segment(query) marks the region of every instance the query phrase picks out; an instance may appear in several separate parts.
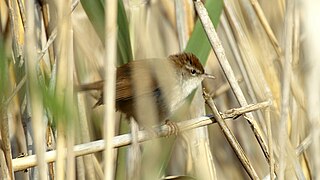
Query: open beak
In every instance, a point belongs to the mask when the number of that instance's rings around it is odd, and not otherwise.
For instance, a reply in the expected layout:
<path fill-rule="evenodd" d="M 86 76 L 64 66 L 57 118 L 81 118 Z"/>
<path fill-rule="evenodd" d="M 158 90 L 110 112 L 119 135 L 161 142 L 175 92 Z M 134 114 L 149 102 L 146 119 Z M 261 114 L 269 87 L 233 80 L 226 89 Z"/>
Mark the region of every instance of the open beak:
<path fill-rule="evenodd" d="M 203 74 L 204 78 L 216 79 L 215 78 L 215 76 L 205 73 Z"/>

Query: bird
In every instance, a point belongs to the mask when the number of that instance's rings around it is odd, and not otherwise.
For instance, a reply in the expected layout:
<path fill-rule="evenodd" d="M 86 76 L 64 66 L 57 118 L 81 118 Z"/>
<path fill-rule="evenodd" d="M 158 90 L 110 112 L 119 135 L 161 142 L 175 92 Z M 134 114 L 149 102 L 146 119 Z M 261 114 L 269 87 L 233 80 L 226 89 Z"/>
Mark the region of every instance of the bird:
<path fill-rule="evenodd" d="M 182 105 L 185 100 L 201 83 L 205 78 L 209 78 L 213 79 L 216 78 L 212 75 L 205 73 L 204 69 L 198 58 L 192 53 L 185 52 L 171 55 L 166 58 L 154 58 L 130 61 L 130 62 L 117 68 L 116 73 L 116 97 L 115 99 L 116 109 L 125 114 L 128 118 L 132 117 L 140 124 L 151 124 L 141 120 L 143 116 L 144 111 L 148 111 L 148 108 L 153 106 L 153 109 L 158 120 L 156 123 L 160 123 L 166 120 Z M 93 107 L 103 105 L 104 93 L 103 95 L 104 80 L 100 80 L 92 83 L 83 84 L 79 85 L 78 90 L 83 91 L 97 90 L 101 92 L 98 100 Z"/>

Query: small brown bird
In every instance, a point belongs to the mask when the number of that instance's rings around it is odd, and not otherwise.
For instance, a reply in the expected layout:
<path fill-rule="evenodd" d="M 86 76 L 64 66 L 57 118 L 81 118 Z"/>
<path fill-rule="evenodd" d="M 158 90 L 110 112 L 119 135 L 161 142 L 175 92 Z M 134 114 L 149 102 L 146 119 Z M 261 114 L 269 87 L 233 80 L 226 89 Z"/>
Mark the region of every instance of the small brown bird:
<path fill-rule="evenodd" d="M 132 61 L 117 68 L 116 81 L 116 109 L 124 113 L 129 117 L 133 117 L 140 124 L 137 107 L 140 105 L 145 107 L 152 106 L 144 102 L 153 102 L 155 108 L 158 116 L 159 122 L 166 120 L 184 101 L 192 92 L 196 88 L 198 87 L 205 78 L 214 78 L 214 76 L 205 73 L 204 69 L 199 60 L 193 53 L 182 53 L 180 54 L 172 55 L 167 58 L 159 59 L 149 59 Z M 101 95 L 94 107 L 98 106 L 103 104 L 103 92 L 104 80 L 92 83 L 79 85 L 79 91 L 96 90 L 101 91 Z"/>

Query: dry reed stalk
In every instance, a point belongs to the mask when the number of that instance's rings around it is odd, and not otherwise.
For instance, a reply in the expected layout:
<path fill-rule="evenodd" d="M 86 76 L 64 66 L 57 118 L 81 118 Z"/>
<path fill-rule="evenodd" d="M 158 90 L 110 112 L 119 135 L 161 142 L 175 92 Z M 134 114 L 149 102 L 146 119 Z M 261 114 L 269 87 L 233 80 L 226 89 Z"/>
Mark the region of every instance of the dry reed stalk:
<path fill-rule="evenodd" d="M 269 163 L 269 150 L 268 150 L 266 141 L 264 140 L 264 136 L 263 132 L 255 120 L 252 114 L 246 115 L 247 117 L 248 122 L 251 126 L 252 130 L 253 131 L 260 146 L 265 156 Z M 225 12 L 227 16 L 230 20 L 228 21 L 232 22 L 231 26 L 238 28 L 240 27 L 238 21 L 236 21 L 234 12 L 231 10 L 231 6 L 229 1 L 225 0 Z M 268 99 L 272 99 L 270 91 L 261 73 L 259 70 L 254 72 L 257 74 L 253 74 L 249 76 L 252 77 L 250 78 L 258 76 L 261 84 L 262 81 L 264 86 L 264 90 L 263 88 L 264 97 L 266 95 Z M 236 97 L 240 96 L 241 100 L 238 99 L 241 105 L 242 105 L 247 103 L 238 85 L 236 83 L 235 85 L 231 84 L 231 87 L 236 86 L 237 90 L 239 91 L 234 91 L 239 93 Z M 245 42 L 247 41 L 242 42 L 239 47 L 243 48 L 241 52 L 246 52 L 252 49 L 246 45 L 250 44 Z M 247 39 L 244 33 L 238 29 L 237 30 L 235 34 L 240 37 L 242 38 L 237 39 L 241 42 L 240 40 L 247 40 Z M 253 59 L 252 55 L 248 54 L 249 55 L 244 56 L 250 60 L 250 63 L 255 63 L 257 62 Z M 258 68 L 260 66 L 255 66 L 253 67 Z M 253 72 L 251 71 L 247 71 L 251 73 Z M 257 82 L 256 78 L 254 82 Z M 252 70 L 254 68 L 252 67 L 251 67 Z"/>
<path fill-rule="evenodd" d="M 66 46 L 67 45 L 68 46 L 69 52 L 66 56 L 68 59 L 68 72 L 67 81 L 68 85 L 65 87 L 67 88 L 66 93 L 67 97 L 66 98 L 66 106 L 71 107 L 71 109 L 67 108 L 66 111 L 70 111 L 72 112 L 67 112 L 67 119 L 69 119 L 72 121 L 68 121 L 67 136 L 67 141 L 66 146 L 68 150 L 67 153 L 67 168 L 72 170 L 67 171 L 66 179 L 76 179 L 76 160 L 75 155 L 73 151 L 73 147 L 75 143 L 76 133 L 76 129 L 75 127 L 76 123 L 74 119 L 76 111 L 76 108 L 74 104 L 74 95 L 73 86 L 74 82 L 73 78 L 74 68 L 73 46 L 73 39 L 72 27 L 70 23 L 70 30 L 68 36 L 69 34 L 69 43 L 67 38 L 67 40 Z M 68 13 L 69 13 L 68 9 L 64 11 Z M 69 17 L 67 16 L 71 21 L 71 14 Z"/>
<path fill-rule="evenodd" d="M 49 22 L 49 5 L 43 0 L 40 1 L 41 8 L 43 19 L 44 26 L 47 40 L 48 42 L 51 33 L 52 31 L 52 29 L 50 29 Z M 51 70 L 54 63 L 55 59 L 54 61 L 54 50 L 53 46 L 50 46 L 48 50 L 50 64 L 50 68 Z"/>
<path fill-rule="evenodd" d="M 213 113 L 215 118 L 223 132 L 229 143 L 232 147 L 237 156 L 241 163 L 243 167 L 244 167 L 251 179 L 259 179 L 259 178 L 252 164 L 247 157 L 239 143 L 236 139 L 234 135 L 223 119 L 217 108 L 213 102 L 212 98 L 208 97 L 205 97 L 207 103 Z"/>
<path fill-rule="evenodd" d="M 6 159 L 4 153 L 2 149 L 0 149 L 0 162 L 2 165 L 0 168 L 0 173 L 1 171 L 0 178 L 4 179 L 12 176 L 11 174 L 10 176 L 9 170 L 6 164 L 7 164 Z"/>
<path fill-rule="evenodd" d="M 84 94 L 77 94 L 78 104 L 78 109 L 77 107 L 78 112 L 77 114 L 79 119 L 78 124 L 78 128 L 81 129 L 82 129 L 79 134 L 79 139 L 77 143 L 79 144 L 81 143 L 85 143 L 90 142 L 91 138 L 90 139 L 89 128 L 90 130 L 88 122 L 89 123 L 90 122 L 88 119 L 84 99 Z M 83 156 L 83 161 L 84 165 L 83 165 L 85 172 L 84 170 L 85 176 L 86 174 L 89 179 L 95 179 L 94 163 L 93 162 L 96 157 L 93 155 Z"/>
<path fill-rule="evenodd" d="M 13 47 L 13 52 L 15 61 L 21 66 L 24 62 L 24 53 L 23 49 L 25 40 L 24 33 L 24 26 L 22 18 L 24 15 L 21 14 L 22 11 L 20 9 L 18 2 L 13 0 L 6 0 L 8 6 L 10 22 L 10 25 L 12 33 L 13 41 L 12 39 Z"/>
<path fill-rule="evenodd" d="M 142 156 L 139 142 L 138 137 L 139 126 L 137 122 L 133 119 L 135 118 L 130 118 L 130 125 L 132 137 L 132 141 L 131 145 L 128 149 L 127 158 L 127 168 L 126 175 L 128 179 L 137 180 L 141 179 L 141 170 Z"/>
<path fill-rule="evenodd" d="M 25 58 L 24 53 L 24 49 L 25 35 L 24 37 L 25 18 L 24 9 L 20 9 L 22 8 L 21 0 L 20 2 L 9 0 L 5 0 L 8 7 L 8 14 L 9 18 L 7 18 L 7 24 L 6 28 L 9 28 L 6 31 L 10 28 L 12 37 L 12 44 L 13 62 L 17 63 L 19 68 L 23 68 L 22 66 L 24 62 Z M 1 121 L 1 131 L 3 152 L 5 156 L 6 162 L 6 166 L 1 168 L 8 168 L 7 170 L 3 170 L 3 175 L 7 174 L 9 176 L 4 176 L 14 180 L 11 161 L 12 159 L 12 152 L 11 145 L 9 137 L 9 122 L 8 124 L 9 119 L 6 114 L 10 112 L 7 108 L 13 96 L 11 95 L 6 101 L 3 109 L 1 106 L 1 118 L 3 118 Z M 4 84 L 6 82 L 2 82 L 9 90 L 9 84 Z M 0 6 L 1 10 L 4 8 Z M 7 67 L 1 67 L 4 68 L 9 68 Z M 3 22 L 0 20 L 1 24 Z M 2 59 L 3 61 L 6 59 Z M 1 3 L 4 4 L 4 2 Z M 9 25 L 10 22 L 10 27 Z M 9 78 L 9 73 L 8 76 Z"/>
<path fill-rule="evenodd" d="M 104 180 L 113 180 L 115 171 L 115 163 L 114 150 L 112 144 L 112 140 L 115 134 L 115 91 L 116 71 L 117 49 L 117 4 L 117 0 L 110 0 L 105 2 L 105 47 L 104 66 L 105 72 L 104 79 L 106 80 L 104 84 L 104 98 L 105 108 L 103 130 L 104 134 L 103 137 L 106 143 L 104 153 Z"/>
<path fill-rule="evenodd" d="M 71 1 L 60 0 L 56 2 L 57 12 L 57 55 L 56 53 L 57 59 L 55 65 L 57 69 L 56 79 L 55 96 L 57 103 L 57 109 L 59 113 L 55 114 L 56 118 L 57 128 L 57 149 L 56 178 L 59 179 L 70 178 L 75 177 L 75 169 L 74 160 L 75 162 L 73 151 L 69 148 L 73 146 L 74 139 L 73 130 L 74 126 L 73 113 L 73 70 L 74 72 L 73 63 L 72 33 L 71 18 L 70 9 L 71 5 Z M 70 164 L 70 170 L 66 171 L 67 168 Z M 67 149 L 65 152 L 65 147 Z"/>
<path fill-rule="evenodd" d="M 25 44 L 26 50 L 26 66 L 28 89 L 30 109 L 32 121 L 32 126 L 34 138 L 34 145 L 37 156 L 38 171 L 40 179 L 47 179 L 47 166 L 44 159 L 45 149 L 45 132 L 46 128 L 43 118 L 44 117 L 43 110 L 42 96 L 40 84 L 37 75 L 38 70 L 37 69 L 38 65 L 37 58 L 37 53 L 38 51 L 36 41 L 38 38 L 36 31 L 39 26 L 36 22 L 36 13 L 35 15 L 36 10 L 34 1 L 29 1 L 26 5 L 27 19 L 27 27 L 34 27 L 32 28 L 27 28 L 25 37 L 27 43 Z"/>
<path fill-rule="evenodd" d="M 193 165 L 194 163 L 195 173 L 199 179 L 217 179 L 215 167 L 213 161 L 213 157 L 210 150 L 210 144 L 208 132 L 208 127 L 200 127 L 187 132 L 185 135 L 188 143 L 189 149 L 189 154 L 191 154 Z M 182 53 L 185 49 L 190 36 L 189 33 L 190 26 L 193 26 L 190 21 L 190 11 L 187 11 L 187 9 L 190 5 L 188 1 L 175 0 L 176 24 L 179 42 L 179 48 Z M 199 117 L 205 113 L 204 101 L 201 95 L 201 91 L 202 90 L 198 89 L 195 94 L 189 107 L 189 118 Z M 183 158 L 171 160 L 172 166 L 176 166 Z M 183 157 L 186 159 L 188 157 Z M 186 162 L 189 160 L 184 160 Z"/>
<path fill-rule="evenodd" d="M 293 17 L 294 3 L 289 3 L 287 7 L 285 18 L 285 39 L 286 37 L 285 43 L 284 56 L 285 56 L 284 60 L 285 60 L 283 68 L 282 90 L 281 111 L 280 123 L 279 132 L 279 147 L 280 151 L 279 160 L 279 166 L 278 179 L 283 180 L 285 176 L 286 163 L 288 163 L 287 158 L 287 150 L 286 143 L 284 143 L 288 140 L 287 127 L 288 129 L 289 107 L 290 85 L 291 70 L 292 54 L 293 21 Z"/>
<path fill-rule="evenodd" d="M 277 39 L 274 34 L 268 22 L 260 5 L 258 1 L 256 0 L 250 0 L 251 4 L 257 15 L 261 23 L 273 46 L 278 56 L 278 57 L 282 56 L 281 54 L 282 52 Z"/>
<path fill-rule="evenodd" d="M 268 106 L 267 110 L 257 112 L 259 125 L 264 131 L 261 136 L 266 135 L 266 150 L 265 155 L 269 162 L 269 167 L 260 154 L 260 150 L 253 139 L 245 133 L 246 129 L 238 126 L 243 121 L 234 121 L 230 124 L 251 160 L 250 165 L 254 167 L 258 175 L 269 173 L 268 178 L 275 178 L 281 170 L 280 179 L 288 178 L 294 176 L 301 179 L 306 178 L 316 178 L 320 176 L 318 172 L 320 161 L 317 155 L 319 151 L 319 113 L 318 108 L 319 87 L 318 83 L 319 71 L 317 60 L 319 56 L 317 38 L 317 9 L 317 4 L 311 4 L 311 9 L 299 9 L 305 6 L 305 2 L 299 2 L 302 6 L 295 5 L 293 15 L 293 31 L 291 36 L 282 25 L 284 18 L 290 3 L 296 3 L 296 1 L 273 0 L 272 7 L 263 1 L 247 0 L 233 1 L 225 0 L 225 14 L 222 18 L 223 29 L 217 28 L 226 34 L 225 40 L 223 34 L 218 34 L 224 43 L 227 55 L 232 55 L 235 59 L 229 58 L 232 69 L 236 75 L 241 74 L 244 81 L 241 86 L 248 102 L 257 102 L 267 100 L 263 106 Z M 91 139 L 101 139 L 99 129 L 94 127 L 97 123 L 89 118 L 88 109 L 78 99 L 79 117 L 72 117 L 67 119 L 79 119 L 81 131 L 77 132 L 64 131 L 62 142 L 63 146 L 59 146 L 60 150 L 47 152 L 43 156 L 45 162 L 53 162 L 59 158 L 64 159 L 69 158 L 67 162 L 74 166 L 74 157 L 85 155 L 82 159 L 77 158 L 78 178 L 103 179 L 101 153 L 96 153 L 104 150 L 105 145 L 103 140 L 90 142 Z M 179 51 L 177 44 L 180 33 L 171 35 L 167 30 L 176 31 L 173 2 L 167 3 L 163 0 L 162 5 L 153 0 L 146 4 L 142 12 L 135 12 L 144 16 L 142 29 L 136 24 L 135 32 L 144 32 L 133 38 L 139 43 L 142 38 L 146 39 L 142 49 L 146 46 L 150 49 L 148 56 L 162 56 Z M 20 104 L 20 90 L 27 78 L 26 74 L 19 74 L 19 68 L 23 65 L 24 55 L 23 48 L 25 40 L 24 28 L 28 26 L 24 12 L 29 13 L 23 6 L 22 1 L 6 0 L 8 7 L 1 6 L 0 22 L 3 30 L 7 33 L 11 31 L 12 37 L 5 35 L 7 39 L 12 38 L 8 45 L 12 42 L 13 46 L 11 54 L 17 64 L 10 64 L 11 70 L 9 77 L 11 86 L 17 85 L 5 100 L 5 105 L 11 104 L 6 112 L 10 115 L 16 115 L 15 108 L 19 106 L 22 113 L 26 105 Z M 209 134 L 208 144 L 195 150 L 201 152 L 200 156 L 194 156 L 194 159 L 207 159 L 207 169 L 212 170 L 217 169 L 215 177 L 219 179 L 246 176 L 239 166 L 229 166 L 238 163 L 238 158 L 224 158 L 230 154 L 226 149 L 224 137 L 220 140 L 219 134 L 211 130 L 217 127 L 211 126 L 208 131 L 204 128 L 199 128 L 192 131 L 204 135 Z M 40 66 L 40 70 L 46 73 L 45 78 L 50 77 L 50 89 L 54 88 L 55 78 L 61 76 L 55 74 L 55 63 L 52 55 L 60 61 L 58 54 L 53 54 L 50 49 L 56 50 L 56 37 L 60 38 L 59 27 L 62 23 L 55 23 L 55 9 L 49 1 L 38 15 L 43 16 L 43 25 L 40 30 L 38 23 L 35 27 L 42 32 L 46 29 L 46 34 L 42 33 L 41 37 L 34 37 L 37 42 L 45 42 L 39 51 L 31 52 L 35 58 L 37 62 L 51 63 L 52 74 L 48 76 L 46 66 Z M 74 49 L 87 57 L 79 57 L 79 62 L 84 59 L 91 60 L 82 64 L 88 65 L 96 59 L 101 63 L 105 57 L 97 55 L 97 48 L 91 48 L 92 44 L 98 45 L 97 41 L 91 42 L 85 46 L 76 44 L 82 41 L 92 40 L 92 33 L 87 33 L 85 37 L 70 37 L 78 48 Z M 224 78 L 219 78 L 214 83 L 223 85 L 213 89 L 218 89 L 214 93 L 216 102 L 221 109 L 234 106 L 234 99 L 230 93 L 224 93 L 231 87 L 227 84 L 223 84 Z M 36 157 L 42 154 L 37 154 L 12 160 L 14 171 L 36 166 L 37 162 Z M 182 131 L 210 124 L 216 121 L 210 117 L 202 117 L 178 124 Z M 7 164 L 6 160 L 11 162 L 10 151 L 15 151 L 19 148 L 8 149 L 11 145 L 8 139 L 9 132 L 2 126 L 1 132 L 6 139 L 2 141 L 5 145 L 0 154 L 1 163 Z M 177 169 L 183 169 L 185 173 L 202 172 L 186 161 L 183 165 L 175 163 L 173 167 L 164 166 L 172 173 Z M 132 140 L 129 134 L 113 137 L 112 148 L 130 144 Z M 58 172 L 51 171 L 51 177 L 75 178 L 74 169 L 63 176 L 67 165 L 58 166 L 55 161 L 56 167 L 61 168 Z M 220 115 L 224 118 L 235 118 L 243 113 L 242 108 L 238 108 L 233 111 Z M 282 54 L 292 49 L 291 68 L 286 67 L 286 60 Z M 146 132 L 138 132 L 138 142 L 146 141 L 152 137 Z M 1 166 L 1 177 L 8 177 L 10 173 L 7 167 Z M 282 41 L 289 35 L 293 38 L 290 47 Z M 82 9 L 78 8 L 74 18 L 87 18 L 80 13 Z M 37 167 L 24 175 L 30 175 L 34 172 L 44 172 Z M 188 23 L 195 20 L 185 9 Z M 164 130 L 159 130 L 160 135 L 166 136 L 167 128 L 163 126 Z M 153 18 L 154 10 L 164 17 Z M 216 75 L 218 67 L 210 61 L 214 67 L 212 72 Z M 193 141 L 202 141 L 201 136 L 194 136 Z M 285 162 L 287 166 L 278 166 L 280 154 L 280 161 Z M 92 111 L 94 115 L 104 108 L 99 108 Z M 76 133 L 81 133 L 76 140 L 72 142 Z M 13 132 L 17 137 L 19 129 L 17 128 Z M 281 76 L 289 70 L 291 75 Z M 284 138 L 279 133 L 289 133 Z M 287 95 L 281 98 L 281 90 Z M 149 171 L 145 165 L 141 171 Z M 4 148 L 7 157 L 5 161 L 3 152 Z M 86 28 L 80 27 L 82 31 L 86 33 Z M 48 23 L 53 28 L 49 32 Z M 277 120 L 283 115 L 281 123 Z M 285 107 L 287 112 L 280 113 Z M 280 49 L 279 42 L 285 48 Z M 246 112 L 250 106 L 244 106 Z M 248 120 L 253 121 L 250 117 L 245 116 Z M 125 174 L 125 172 L 117 172 L 117 174 Z M 165 158 L 160 158 L 154 161 L 159 161 Z M 43 122 L 48 118 L 42 117 Z M 19 116 L 11 119 L 23 118 Z M 269 104 L 271 99 L 273 107 Z M 208 149 L 210 141 L 211 149 Z M 192 147 L 196 143 L 190 143 Z M 122 159 L 116 163 L 122 163 Z M 224 143 L 218 144 L 219 140 Z M 148 34 L 152 30 L 152 35 Z M 261 108 L 256 106 L 256 110 Z M 202 111 L 200 107 L 197 111 Z M 15 97 L 18 93 L 19 98 Z"/>
<path fill-rule="evenodd" d="M 195 5 L 200 18 L 210 43 L 216 55 L 222 69 L 226 76 L 231 87 L 237 98 L 237 99 L 241 106 L 246 106 L 247 102 L 242 91 L 241 90 L 236 79 L 233 71 L 231 67 L 226 58 L 224 50 L 211 22 L 204 7 L 202 3 L 198 1 L 195 1 Z M 247 113 L 246 116 L 248 116 L 248 121 L 252 127 L 252 129 L 260 145 L 268 160 L 269 160 L 269 152 L 261 130 L 260 128 L 254 119 L 252 113 Z M 245 166 L 245 167 L 251 178 L 258 178 L 252 166 Z M 243 165 L 247 163 L 245 156 L 244 159 L 241 161 Z M 234 151 L 239 155 L 240 153 L 238 149 Z M 224 131 L 227 132 L 229 131 Z M 240 150 L 240 146 L 239 147 Z"/>
<path fill-rule="evenodd" d="M 165 18 L 170 24 L 170 25 L 173 29 L 177 29 L 176 26 L 177 25 L 176 20 L 176 16 L 175 12 L 174 1 L 170 0 L 161 0 L 159 1 L 160 3 L 162 13 Z"/>
<path fill-rule="evenodd" d="M 4 179 L 7 178 L 13 179 L 14 178 L 13 174 L 12 163 L 12 151 L 11 144 L 12 146 L 10 139 L 10 127 L 9 122 L 12 121 L 12 118 L 9 118 L 9 112 L 8 108 L 9 104 L 12 99 L 12 94 L 8 95 L 8 90 L 10 89 L 5 86 L 9 84 L 8 71 L 9 67 L 7 62 L 5 60 L 6 57 L 5 52 L 4 39 L 2 34 L 0 34 L 0 58 L 2 61 L 0 67 L 0 76 L 1 80 L 0 80 L 2 84 L 0 86 L 0 98 L 2 101 L 0 104 L 0 148 L 1 146 L 0 155 L 0 160 L 2 165 L 0 170 L 2 175 L 0 177 Z"/>
<path fill-rule="evenodd" d="M 1 151 L 0 155 L 1 157 L 1 161 L 4 162 L 3 167 L 1 167 L 1 171 L 3 172 L 3 175 L 8 175 L 3 177 L 7 177 L 11 179 L 14 179 L 13 175 L 12 160 L 11 146 L 9 134 L 9 119 L 7 115 L 6 114 L 7 108 L 3 107 L 0 107 L 0 114 L 1 118 L 0 122 L 1 140 Z"/>
<path fill-rule="evenodd" d="M 254 93 L 254 89 L 252 83 L 251 83 L 249 75 L 244 64 L 244 61 L 236 42 L 235 39 L 232 34 L 231 27 L 228 25 L 226 16 L 224 15 L 226 14 L 222 14 L 221 21 L 222 26 L 225 32 L 229 43 L 230 43 L 231 49 L 235 57 L 235 59 L 239 67 L 243 78 L 245 83 L 248 90 L 248 93 L 253 101 L 253 103 L 257 103 L 258 102 L 256 94 Z M 258 111 L 258 113 L 259 119 L 263 119 L 260 111 Z"/>
<path fill-rule="evenodd" d="M 205 116 L 199 117 L 194 119 L 182 121 L 176 124 L 181 132 L 193 129 L 211 124 L 217 122 L 213 116 Z M 74 147 L 74 151 L 76 157 L 94 153 L 96 152 L 103 151 L 105 147 L 104 140 L 97 140 L 99 141 L 94 141 L 82 144 L 76 145 Z M 221 116 L 228 118 L 232 117 L 237 118 L 245 113 L 265 108 L 270 106 L 270 102 L 266 101 L 261 103 L 248 105 L 248 107 L 241 107 L 240 109 L 236 108 L 229 110 L 225 113 L 222 113 Z M 155 138 L 154 133 L 150 133 L 149 131 L 138 131 L 138 141 L 142 142 L 153 139 L 159 137 L 165 137 L 170 135 L 170 128 L 167 124 L 160 127 L 156 127 L 154 130 L 157 135 Z M 31 155 L 29 156 L 13 159 L 13 170 L 16 171 L 24 170 L 25 169 L 36 166 L 36 155 Z M 130 145 L 132 142 L 132 138 L 131 134 L 122 134 L 124 135 L 115 136 L 112 141 L 112 148 L 118 148 L 124 146 Z M 57 151 L 51 151 L 47 152 L 45 158 L 46 162 L 52 162 L 56 160 L 57 156 Z"/>
<path fill-rule="evenodd" d="M 276 110 L 279 105 L 280 93 L 278 93 L 280 86 L 279 80 L 277 76 L 276 69 L 273 64 L 269 59 L 271 57 L 272 59 L 272 52 L 269 52 L 268 44 L 269 40 L 265 36 L 261 36 L 266 32 L 261 28 L 257 27 L 251 32 L 249 28 L 245 25 L 244 18 L 241 18 L 242 13 L 240 15 L 236 13 L 236 8 L 232 7 L 230 2 L 226 0 L 225 5 L 225 11 L 226 15 L 231 27 L 232 31 L 240 52 L 241 57 L 239 63 L 244 65 L 246 74 L 248 74 L 249 95 L 250 95 L 254 102 L 256 96 L 257 100 L 272 99 Z M 246 20 L 251 22 L 255 24 L 259 23 L 255 17 L 255 13 L 248 8 L 248 6 L 243 5 L 245 8 L 245 15 L 251 18 Z M 262 128 L 265 126 L 263 122 L 263 116 L 259 115 L 259 122 Z M 256 36 L 259 37 L 259 41 L 252 42 L 251 38 Z M 256 46 L 261 47 L 262 52 L 257 52 Z M 250 85 L 252 86 L 252 90 L 254 91 L 254 96 L 250 90 Z M 268 69 L 268 71 L 264 71 L 264 69 Z"/>
<path fill-rule="evenodd" d="M 273 180 L 275 179 L 275 173 L 274 175 L 275 169 L 275 162 L 273 150 L 273 144 L 272 131 L 270 115 L 270 107 L 267 107 L 265 110 L 265 118 L 267 129 L 268 145 L 269 150 L 270 154 L 270 163 L 269 167 L 270 179 Z"/>
<path fill-rule="evenodd" d="M 186 6 L 184 1 L 180 0 L 175 0 L 174 3 L 175 3 L 175 7 L 176 23 L 178 34 L 179 44 L 180 50 L 182 53 L 187 44 L 187 42 L 189 38 L 188 30 L 187 15 L 185 9 Z"/>
<path fill-rule="evenodd" d="M 216 169 L 213 161 L 213 157 L 212 153 L 210 149 L 210 143 L 208 129 L 207 125 L 202 127 L 193 129 L 189 131 L 184 134 L 188 138 L 188 142 L 190 147 L 190 151 L 195 170 L 195 173 L 198 179 L 208 179 L 212 180 L 217 179 Z M 200 88 L 198 88 L 192 101 L 189 108 L 190 114 L 190 118 L 194 118 L 203 116 L 206 112 L 205 111 L 205 105 L 204 100 L 202 97 L 202 92 Z"/>

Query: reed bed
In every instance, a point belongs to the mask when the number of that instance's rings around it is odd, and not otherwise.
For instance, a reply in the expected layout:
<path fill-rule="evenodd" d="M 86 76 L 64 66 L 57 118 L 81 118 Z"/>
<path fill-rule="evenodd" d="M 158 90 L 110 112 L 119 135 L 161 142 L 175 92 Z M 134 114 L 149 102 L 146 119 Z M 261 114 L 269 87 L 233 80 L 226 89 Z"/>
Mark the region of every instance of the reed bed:
<path fill-rule="evenodd" d="M 44 1 L 0 0 L 0 179 L 277 179 L 320 179 L 320 173 L 320 79 L 319 42 L 320 22 L 320 4 L 317 0 L 303 1 L 272 0 L 268 1 L 244 0 L 235 1 L 225 0 L 173 0 L 120 0 L 106 1 L 66 0 Z M 132 60 L 165 57 L 183 51 L 194 53 L 205 67 L 206 71 L 215 76 L 216 80 L 205 80 L 170 119 L 177 122 L 179 134 L 170 134 L 170 126 L 165 124 L 149 129 L 145 129 L 115 110 L 115 68 Z M 97 91 L 78 92 L 76 87 L 80 84 L 96 81 L 107 78 L 104 88 L 104 105 L 92 108 L 101 93 Z M 146 119 L 154 119 L 151 105 L 144 104 L 138 107 Z"/>

